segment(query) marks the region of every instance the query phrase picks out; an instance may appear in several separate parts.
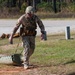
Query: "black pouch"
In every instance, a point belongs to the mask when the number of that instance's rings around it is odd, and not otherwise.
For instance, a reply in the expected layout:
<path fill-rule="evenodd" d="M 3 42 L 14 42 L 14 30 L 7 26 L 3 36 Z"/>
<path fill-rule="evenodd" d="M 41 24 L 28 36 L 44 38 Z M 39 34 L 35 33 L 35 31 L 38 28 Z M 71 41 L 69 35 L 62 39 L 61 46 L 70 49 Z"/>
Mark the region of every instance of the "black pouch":
<path fill-rule="evenodd" d="M 33 35 L 34 36 L 36 36 L 37 32 L 36 30 Z"/>
<path fill-rule="evenodd" d="M 21 37 L 24 31 L 24 28 L 22 27 L 20 27 L 20 35 Z"/>

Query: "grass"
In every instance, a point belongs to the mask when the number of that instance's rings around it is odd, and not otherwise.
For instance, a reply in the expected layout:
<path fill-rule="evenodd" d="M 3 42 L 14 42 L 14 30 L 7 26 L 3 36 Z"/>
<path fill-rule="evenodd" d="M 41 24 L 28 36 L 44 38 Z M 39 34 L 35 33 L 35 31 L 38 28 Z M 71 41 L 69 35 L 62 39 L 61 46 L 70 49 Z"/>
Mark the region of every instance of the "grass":
<path fill-rule="evenodd" d="M 35 64 L 35 65 L 43 67 L 42 66 L 45 68 L 39 69 L 37 70 L 43 70 L 40 72 L 44 72 L 46 69 L 48 72 L 57 73 L 57 71 L 62 70 L 60 69 L 59 70 L 59 66 L 57 70 L 56 67 L 57 66 L 64 65 L 62 66 L 66 65 L 68 66 L 66 68 L 66 66 L 64 67 L 68 70 L 65 72 L 71 72 L 75 69 L 74 65 L 75 67 L 75 38 L 67 40 L 65 40 L 65 38 L 64 34 L 56 34 L 58 35 L 54 34 L 56 35 L 48 35 L 47 39 L 49 40 L 45 41 L 41 41 L 40 39 L 40 36 L 37 36 L 36 39 L 36 46 L 34 54 L 31 56 L 30 61 L 31 64 Z M 11 46 L 11 48 L 8 42 L 8 39 L 0 40 L 0 47 L 1 51 L 0 49 L 0 54 L 11 54 L 15 52 L 17 44 L 22 42 L 17 38 L 15 38 L 14 41 L 14 45 Z M 23 50 L 22 46 L 19 46 L 18 48 L 18 52 L 22 51 Z M 8 45 L 9 49 L 8 47 L 5 51 L 3 47 L 4 46 L 6 46 L 4 45 Z M 44 67 L 50 67 L 52 68 L 49 70 L 49 68 L 48 69 Z M 74 33 L 73 32 L 72 37 L 75 37 Z M 51 67 L 52 66 L 55 66 L 55 68 Z M 45 74 L 41 73 L 44 75 L 47 75 Z M 63 69 L 62 67 L 61 68 Z"/>
<path fill-rule="evenodd" d="M 74 59 L 75 55 L 75 49 L 74 51 L 75 45 L 74 47 L 75 40 L 61 40 L 57 39 L 59 40 L 55 39 L 56 40 L 49 40 L 45 42 L 39 42 L 41 43 L 37 42 L 36 45 L 36 49 L 34 55 L 31 57 L 34 58 L 33 60 L 35 61 L 34 59 L 36 59 L 36 60 L 36 64 L 38 61 L 38 64 L 45 65 L 45 64 L 48 65 L 55 65 L 62 64 L 67 63 L 65 62 L 72 60 L 70 59 Z"/>

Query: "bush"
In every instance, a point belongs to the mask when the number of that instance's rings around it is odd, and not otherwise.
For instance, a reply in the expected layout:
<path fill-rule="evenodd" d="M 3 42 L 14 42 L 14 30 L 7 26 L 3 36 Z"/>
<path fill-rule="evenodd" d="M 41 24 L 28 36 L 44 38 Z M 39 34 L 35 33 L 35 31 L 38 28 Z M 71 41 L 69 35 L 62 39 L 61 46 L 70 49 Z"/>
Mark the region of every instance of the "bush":
<path fill-rule="evenodd" d="M 27 6 L 26 2 L 25 4 L 24 2 L 21 7 L 21 8 L 20 12 L 23 13 L 24 13 Z"/>
<path fill-rule="evenodd" d="M 38 10 L 41 11 L 47 11 L 45 12 L 49 11 L 53 11 L 52 4 L 53 3 L 41 2 L 43 3 L 39 3 L 37 6 Z"/>
<path fill-rule="evenodd" d="M 68 9 L 72 12 L 75 12 L 75 3 L 72 3 L 68 5 Z"/>

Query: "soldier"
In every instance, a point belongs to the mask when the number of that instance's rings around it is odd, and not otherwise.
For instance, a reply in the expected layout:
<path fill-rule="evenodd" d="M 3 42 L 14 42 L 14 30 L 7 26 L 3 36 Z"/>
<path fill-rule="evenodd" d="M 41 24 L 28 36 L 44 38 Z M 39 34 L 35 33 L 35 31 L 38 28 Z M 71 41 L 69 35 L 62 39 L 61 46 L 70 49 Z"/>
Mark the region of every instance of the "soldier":
<path fill-rule="evenodd" d="M 45 28 L 42 22 L 34 13 L 34 8 L 32 6 L 28 6 L 25 11 L 25 14 L 23 15 L 19 18 L 17 23 L 14 29 L 13 30 L 13 31 L 10 37 L 9 36 L 9 41 L 12 45 L 13 43 L 13 36 L 16 32 L 20 26 L 22 26 L 20 34 L 22 36 L 22 40 L 24 49 L 24 69 L 28 69 L 29 67 L 29 59 L 32 54 L 33 54 L 35 47 L 35 37 L 36 35 L 37 23 L 40 29 L 42 34 L 44 34 L 45 30 Z"/>

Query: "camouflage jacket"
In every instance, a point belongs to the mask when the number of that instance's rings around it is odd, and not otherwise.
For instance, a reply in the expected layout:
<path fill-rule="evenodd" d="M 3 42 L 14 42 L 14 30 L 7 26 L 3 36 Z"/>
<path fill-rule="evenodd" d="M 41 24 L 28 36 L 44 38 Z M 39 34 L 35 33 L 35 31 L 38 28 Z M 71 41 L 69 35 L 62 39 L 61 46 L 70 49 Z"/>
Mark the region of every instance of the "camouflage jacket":
<path fill-rule="evenodd" d="M 29 15 L 25 14 L 21 16 L 18 20 L 16 26 L 18 26 L 23 25 L 21 26 L 32 30 L 38 29 L 37 28 L 37 23 L 39 27 L 40 27 L 41 31 L 45 31 L 45 28 L 41 20 L 35 15 L 34 15 L 30 18 L 26 17 Z"/>

